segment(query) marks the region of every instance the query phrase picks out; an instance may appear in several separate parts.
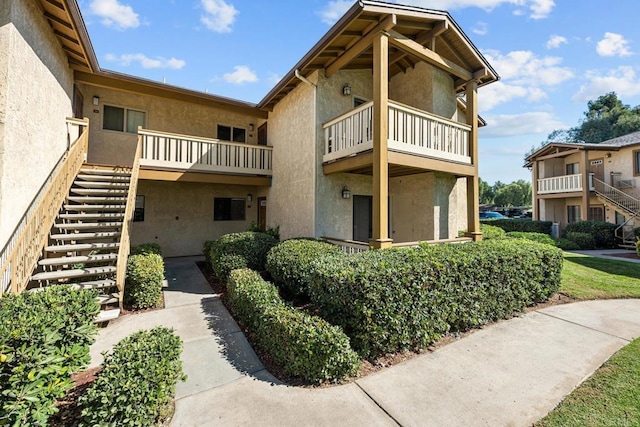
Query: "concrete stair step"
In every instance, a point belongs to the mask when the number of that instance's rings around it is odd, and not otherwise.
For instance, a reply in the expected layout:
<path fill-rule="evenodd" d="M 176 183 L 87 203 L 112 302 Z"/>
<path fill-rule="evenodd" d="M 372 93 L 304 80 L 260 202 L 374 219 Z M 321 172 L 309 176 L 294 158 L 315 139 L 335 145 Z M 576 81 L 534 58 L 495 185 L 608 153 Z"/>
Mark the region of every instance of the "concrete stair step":
<path fill-rule="evenodd" d="M 104 196 L 102 197 L 111 196 L 126 195 L 128 192 L 128 188 L 124 189 L 101 189 L 85 188 L 71 187 L 70 192 L 74 194 L 92 196 L 90 195 L 97 196 Z"/>
<path fill-rule="evenodd" d="M 90 175 L 94 175 L 117 176 L 124 176 L 131 177 L 131 171 L 119 170 L 105 169 L 101 169 L 81 168 L 80 171 L 81 174 Z"/>
<path fill-rule="evenodd" d="M 116 286 L 116 281 L 112 279 L 103 279 L 101 280 L 87 281 L 75 283 L 70 284 L 71 287 L 78 290 L 83 289 L 104 289 L 114 287 Z"/>
<path fill-rule="evenodd" d="M 117 269 L 116 266 L 103 266 L 99 267 L 89 267 L 82 269 L 65 269 L 48 272 L 37 273 L 31 277 L 31 280 L 49 280 L 70 279 L 80 277 L 97 276 L 95 275 L 115 273 Z"/>
<path fill-rule="evenodd" d="M 107 254 L 95 254 L 84 256 L 74 256 L 68 257 L 48 258 L 42 259 L 37 263 L 42 266 L 51 266 L 66 265 L 82 263 L 91 263 L 96 262 L 115 261 L 118 257 L 118 253 L 109 253 Z"/>
<path fill-rule="evenodd" d="M 100 323 L 108 321 L 113 320 L 119 317 L 120 311 L 119 307 L 118 309 L 114 309 L 104 310 L 100 311 L 95 321 L 95 323 Z"/>
<path fill-rule="evenodd" d="M 119 303 L 119 293 L 115 292 L 114 293 L 104 294 L 99 295 L 98 298 L 100 305 Z"/>
<path fill-rule="evenodd" d="M 76 178 L 85 181 L 102 181 L 130 183 L 130 175 L 109 175 L 105 174 L 101 175 L 84 174 L 80 173 Z"/>
<path fill-rule="evenodd" d="M 81 204 L 79 205 L 65 204 L 63 208 L 67 211 L 81 212 L 88 211 L 111 211 L 120 212 L 124 213 L 126 206 L 125 204 Z"/>
<path fill-rule="evenodd" d="M 68 196 L 67 200 L 80 203 L 87 204 L 95 203 L 100 204 L 126 204 L 127 197 L 117 196 Z"/>
<path fill-rule="evenodd" d="M 77 220 L 103 219 L 124 219 L 124 212 L 113 212 L 111 213 L 67 213 L 59 214 L 58 218 L 62 219 Z"/>
<path fill-rule="evenodd" d="M 50 236 L 51 239 L 61 241 L 74 241 L 94 239 L 96 240 L 117 238 L 121 236 L 121 232 L 112 231 L 108 232 L 81 233 L 55 234 Z"/>
<path fill-rule="evenodd" d="M 84 243 L 76 244 L 54 245 L 45 247 L 45 251 L 50 253 L 71 252 L 80 251 L 101 250 L 118 249 L 120 245 L 119 241 L 112 243 Z"/>
<path fill-rule="evenodd" d="M 74 186 L 84 188 L 109 189 L 129 189 L 129 183 L 107 182 L 89 181 L 76 180 L 74 182 Z"/>
<path fill-rule="evenodd" d="M 122 222 L 95 222 L 79 223 L 73 222 L 71 223 L 60 223 L 54 224 L 54 227 L 59 229 L 66 230 L 85 230 L 94 229 L 117 228 L 122 227 Z"/>
<path fill-rule="evenodd" d="M 636 245 L 631 243 L 622 243 L 624 244 L 619 244 L 618 246 L 623 249 L 626 249 L 635 251 L 636 249 Z"/>

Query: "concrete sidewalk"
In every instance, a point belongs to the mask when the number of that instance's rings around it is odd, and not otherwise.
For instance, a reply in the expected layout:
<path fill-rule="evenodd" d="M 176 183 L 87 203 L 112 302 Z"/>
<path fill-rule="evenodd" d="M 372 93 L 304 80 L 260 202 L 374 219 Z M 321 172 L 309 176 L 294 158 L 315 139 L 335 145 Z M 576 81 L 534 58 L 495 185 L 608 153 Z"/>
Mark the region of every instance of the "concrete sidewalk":
<path fill-rule="evenodd" d="M 640 334 L 640 300 L 591 301 L 551 307 L 487 327 L 444 347 L 345 385 L 319 389 L 292 387 L 281 384 L 266 371 L 234 321 L 201 274 L 194 262 L 197 258 L 167 259 L 168 286 L 165 292 L 166 309 L 158 311 L 122 317 L 101 331 L 92 349 L 92 366 L 101 363 L 100 353 L 134 331 L 159 325 L 174 327 L 184 342 L 183 360 L 188 381 L 177 386 L 176 411 L 172 426 L 308 425 L 319 426 L 339 425 L 468 426 L 527 426 L 541 418 L 615 352 Z"/>
<path fill-rule="evenodd" d="M 634 253 L 633 251 L 622 249 L 599 249 L 595 250 L 580 250 L 568 251 L 566 252 L 574 253 L 607 259 L 636 263 L 640 263 L 640 259 L 636 259 L 617 256 L 614 255 L 626 255 Z"/>

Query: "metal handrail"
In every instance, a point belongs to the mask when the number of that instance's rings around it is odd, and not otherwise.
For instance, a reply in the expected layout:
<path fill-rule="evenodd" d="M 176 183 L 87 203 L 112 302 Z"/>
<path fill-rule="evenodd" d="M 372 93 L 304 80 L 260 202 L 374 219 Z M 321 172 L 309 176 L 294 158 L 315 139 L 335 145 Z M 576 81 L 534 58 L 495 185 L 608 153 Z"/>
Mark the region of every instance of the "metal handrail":
<path fill-rule="evenodd" d="M 602 198 L 608 201 L 629 215 L 629 218 L 622 224 L 617 227 L 614 232 L 615 236 L 622 239 L 623 243 L 632 242 L 634 241 L 627 239 L 625 232 L 625 228 L 627 224 L 637 217 L 640 217 L 640 200 L 639 200 L 620 190 L 594 177 L 593 180 L 595 193 Z"/>

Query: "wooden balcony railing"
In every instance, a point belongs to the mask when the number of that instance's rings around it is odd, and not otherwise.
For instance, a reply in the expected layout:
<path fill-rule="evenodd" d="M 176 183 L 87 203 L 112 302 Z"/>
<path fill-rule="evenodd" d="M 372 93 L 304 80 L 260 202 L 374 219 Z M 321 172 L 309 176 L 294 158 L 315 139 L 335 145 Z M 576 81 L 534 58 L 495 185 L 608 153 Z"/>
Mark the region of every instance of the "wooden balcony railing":
<path fill-rule="evenodd" d="M 4 292 L 21 293 L 26 288 L 34 268 L 48 239 L 49 232 L 76 176 L 81 167 L 86 160 L 88 144 L 89 126 L 89 119 L 76 119 L 68 118 L 67 122 L 68 128 L 74 128 L 73 132 L 69 129 L 69 136 L 76 134 L 74 129 L 78 129 L 78 138 L 73 142 L 54 168 L 49 176 L 19 222 L 13 233 L 0 253 L 0 297 Z"/>
<path fill-rule="evenodd" d="M 582 174 L 573 174 L 569 175 L 538 179 L 537 182 L 537 193 L 542 195 L 547 194 L 561 193 L 578 192 L 583 190 L 582 179 Z"/>
<path fill-rule="evenodd" d="M 439 116 L 395 102 L 389 100 L 389 119 L 388 150 L 417 155 L 466 164 L 471 164 L 470 149 L 470 126 L 449 120 Z M 369 150 L 373 148 L 373 124 L 372 120 L 373 108 L 373 102 L 368 102 L 324 124 L 325 153 L 323 157 L 324 162 L 332 161 Z"/>
<path fill-rule="evenodd" d="M 272 175 L 272 147 L 233 142 L 140 129 L 141 142 L 142 146 L 140 165 L 143 169 L 148 168 L 153 168 L 175 170 L 186 170 L 196 172 L 212 172 L 257 175 Z"/>

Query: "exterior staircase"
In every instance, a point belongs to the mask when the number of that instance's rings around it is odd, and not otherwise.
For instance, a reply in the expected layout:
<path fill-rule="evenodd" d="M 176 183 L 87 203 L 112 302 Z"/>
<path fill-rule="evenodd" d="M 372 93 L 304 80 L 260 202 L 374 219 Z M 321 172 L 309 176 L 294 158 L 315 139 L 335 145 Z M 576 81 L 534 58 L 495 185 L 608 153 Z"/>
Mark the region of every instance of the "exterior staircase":
<path fill-rule="evenodd" d="M 93 168 L 84 166 L 73 182 L 66 200 L 57 216 L 49 235 L 49 244 L 44 247 L 43 256 L 38 262 L 38 266 L 31 278 L 30 288 L 36 290 L 46 286 L 61 284 L 69 284 L 78 289 L 92 288 L 98 290 L 102 311 L 97 321 L 105 321 L 118 317 L 122 302 L 122 293 L 118 286 L 116 275 L 128 197 L 131 187 L 132 171 L 120 168 Z"/>
<path fill-rule="evenodd" d="M 633 232 L 633 223 L 635 218 L 640 218 L 640 200 L 627 193 L 626 193 L 615 187 L 609 185 L 600 180 L 593 178 L 594 191 L 597 197 L 604 202 L 609 204 L 616 210 L 626 216 L 627 220 L 616 229 L 616 235 L 622 242 L 621 247 L 635 250 L 636 246 L 636 238 Z"/>

